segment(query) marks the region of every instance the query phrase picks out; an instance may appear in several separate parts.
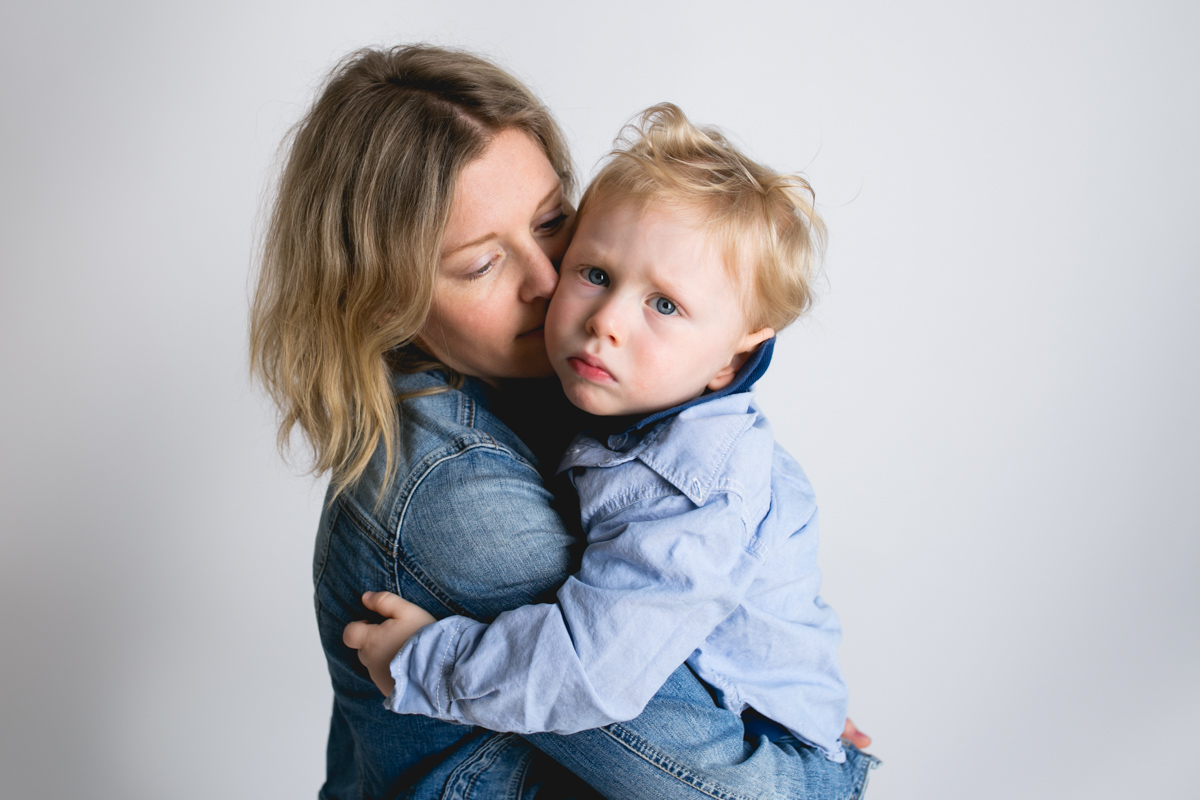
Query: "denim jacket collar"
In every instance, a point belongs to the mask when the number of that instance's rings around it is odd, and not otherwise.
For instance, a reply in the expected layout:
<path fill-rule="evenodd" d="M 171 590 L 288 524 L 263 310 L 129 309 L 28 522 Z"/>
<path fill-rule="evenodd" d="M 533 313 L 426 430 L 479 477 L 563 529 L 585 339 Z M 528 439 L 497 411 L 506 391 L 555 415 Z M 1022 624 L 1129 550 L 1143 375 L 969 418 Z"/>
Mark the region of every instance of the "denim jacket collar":
<path fill-rule="evenodd" d="M 445 369 L 432 368 L 415 372 L 392 372 L 391 379 L 395 391 L 406 393 L 434 387 L 447 387 L 451 385 L 450 374 Z M 469 376 L 462 376 L 461 385 L 456 389 L 473 401 L 487 408 L 494 402 L 495 389 L 479 379 Z"/>

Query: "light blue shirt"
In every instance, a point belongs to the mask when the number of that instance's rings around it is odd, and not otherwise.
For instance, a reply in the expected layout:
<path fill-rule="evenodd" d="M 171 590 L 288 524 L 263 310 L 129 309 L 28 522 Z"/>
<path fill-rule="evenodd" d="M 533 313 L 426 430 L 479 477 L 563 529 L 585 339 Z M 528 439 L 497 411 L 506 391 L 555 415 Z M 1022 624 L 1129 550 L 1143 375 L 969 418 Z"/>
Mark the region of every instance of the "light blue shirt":
<path fill-rule="evenodd" d="M 835 654 L 841 631 L 835 614 L 819 597 L 817 513 L 812 488 L 798 464 L 774 443 L 769 425 L 747 391 L 695 403 L 648 429 L 608 437 L 605 443 L 580 435 L 568 450 L 559 469 L 569 470 L 578 492 L 588 545 L 579 571 L 559 589 L 556 604 L 530 605 L 500 614 L 491 625 L 452 616 L 420 630 L 390 665 L 397 686 L 386 704 L 394 711 L 507 731 L 572 733 L 636 717 L 669 676 L 685 660 L 713 690 L 719 704 L 739 714 L 749 706 L 839 762 L 845 758 L 839 739 L 846 716 L 847 692 Z"/>

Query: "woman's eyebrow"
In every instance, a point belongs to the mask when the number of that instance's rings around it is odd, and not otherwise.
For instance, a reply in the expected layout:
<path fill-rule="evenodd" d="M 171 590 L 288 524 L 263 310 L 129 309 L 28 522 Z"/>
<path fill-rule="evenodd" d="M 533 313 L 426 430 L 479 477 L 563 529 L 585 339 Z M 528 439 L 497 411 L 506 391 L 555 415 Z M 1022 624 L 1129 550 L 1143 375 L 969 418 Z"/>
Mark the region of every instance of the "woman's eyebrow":
<path fill-rule="evenodd" d="M 539 208 L 547 203 L 553 197 L 557 194 L 561 194 L 562 190 L 562 184 L 560 180 L 546 195 L 538 204 Z"/>
<path fill-rule="evenodd" d="M 495 233 L 490 231 L 472 240 L 457 246 L 452 249 L 443 251 L 440 257 L 444 258 L 464 249 L 480 244 L 492 238 L 496 237 Z"/>
<path fill-rule="evenodd" d="M 456 246 L 452 249 L 443 251 L 440 257 L 444 258 L 464 249 L 480 244 L 497 236 L 494 232 L 490 231 L 472 240 Z M 547 203 L 556 194 L 560 194 L 562 190 L 562 185 L 560 181 L 538 202 L 537 207 L 539 208 Z"/>

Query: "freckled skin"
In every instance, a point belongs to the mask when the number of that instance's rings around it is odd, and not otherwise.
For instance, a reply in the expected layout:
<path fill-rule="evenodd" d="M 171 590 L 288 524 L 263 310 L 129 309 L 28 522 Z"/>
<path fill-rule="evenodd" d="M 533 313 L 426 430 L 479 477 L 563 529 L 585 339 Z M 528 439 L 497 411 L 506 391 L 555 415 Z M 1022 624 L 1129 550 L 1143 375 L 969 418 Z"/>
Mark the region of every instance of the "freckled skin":
<path fill-rule="evenodd" d="M 459 177 L 445 233 L 430 316 L 416 339 L 418 344 L 447 366 L 495 385 L 502 378 L 547 376 L 552 371 L 545 352 L 543 329 L 547 306 L 558 280 L 557 267 L 570 239 L 569 218 L 573 211 L 562 195 L 560 181 L 540 146 L 522 131 L 510 130 L 498 134 L 481 157 L 467 165 Z"/>

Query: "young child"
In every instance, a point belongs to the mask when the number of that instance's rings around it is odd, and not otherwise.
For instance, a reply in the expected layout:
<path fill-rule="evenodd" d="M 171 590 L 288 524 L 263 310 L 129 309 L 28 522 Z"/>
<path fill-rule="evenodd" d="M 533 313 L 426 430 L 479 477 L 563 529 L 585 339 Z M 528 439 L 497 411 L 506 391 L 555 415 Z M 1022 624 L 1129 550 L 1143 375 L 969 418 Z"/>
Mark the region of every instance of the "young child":
<path fill-rule="evenodd" d="M 505 731 L 570 733 L 634 718 L 680 663 L 688 663 L 722 705 L 765 729 L 817 747 L 832 761 L 842 762 L 847 693 L 835 654 L 841 631 L 834 613 L 819 597 L 816 508 L 811 487 L 797 463 L 778 446 L 749 389 L 768 367 L 775 332 L 793 321 L 810 303 L 809 283 L 825 232 L 804 179 L 771 171 L 745 157 L 715 130 L 695 128 L 677 107 L 665 103 L 645 111 L 636 139 L 615 152 L 586 191 L 545 324 L 547 350 L 568 398 L 584 411 L 607 418 L 571 444 L 561 463 L 578 492 L 588 545 L 579 571 L 559 589 L 557 604 L 528 606 L 499 615 L 490 625 L 458 616 L 439 620 L 390 593 L 367 593 L 364 605 L 391 618 L 379 626 L 353 622 L 345 631 L 346 645 L 357 648 L 392 710 Z"/>

